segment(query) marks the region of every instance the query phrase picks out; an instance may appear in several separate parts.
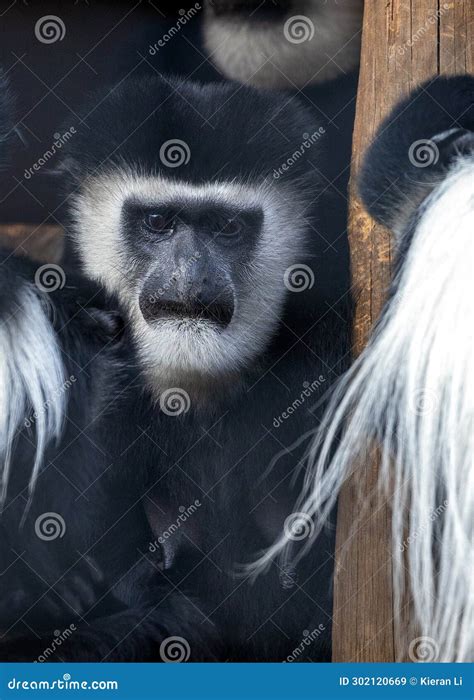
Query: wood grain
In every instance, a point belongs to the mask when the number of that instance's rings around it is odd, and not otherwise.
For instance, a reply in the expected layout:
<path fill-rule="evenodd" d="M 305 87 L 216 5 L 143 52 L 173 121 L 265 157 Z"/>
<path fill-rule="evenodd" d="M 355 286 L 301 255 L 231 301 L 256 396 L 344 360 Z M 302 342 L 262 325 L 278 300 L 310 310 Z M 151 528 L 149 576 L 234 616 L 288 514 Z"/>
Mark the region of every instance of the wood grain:
<path fill-rule="evenodd" d="M 357 302 L 354 330 L 354 354 L 360 353 L 381 310 L 389 281 L 392 255 L 389 231 L 373 222 L 364 210 L 356 192 L 356 176 L 363 156 L 381 120 L 399 99 L 421 82 L 438 74 L 453 74 L 473 71 L 473 41 L 474 9 L 470 0 L 365 0 L 361 64 L 353 142 L 353 158 L 349 191 L 350 197 L 349 227 L 354 291 Z M 393 603 L 389 504 L 373 498 L 378 476 L 377 460 L 374 453 L 374 458 L 357 469 L 357 474 L 345 485 L 339 501 L 336 552 L 336 571 L 333 632 L 333 661 L 389 662 L 406 657 L 406 645 L 395 629 Z M 368 506 L 361 511 L 361 498 Z M 409 614 L 409 602 L 403 614 Z"/>

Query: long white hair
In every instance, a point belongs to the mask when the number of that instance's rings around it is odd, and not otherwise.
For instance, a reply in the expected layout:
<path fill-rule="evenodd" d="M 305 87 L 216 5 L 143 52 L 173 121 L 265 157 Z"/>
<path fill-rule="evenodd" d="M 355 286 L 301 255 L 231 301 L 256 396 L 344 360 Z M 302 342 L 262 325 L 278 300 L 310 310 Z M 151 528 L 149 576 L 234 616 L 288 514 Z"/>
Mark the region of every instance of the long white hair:
<path fill-rule="evenodd" d="M 474 425 L 473 316 L 474 155 L 458 159 L 443 182 L 436 187 L 421 207 L 409 249 L 395 280 L 393 294 L 369 344 L 337 386 L 331 398 L 325 419 L 318 429 L 310 449 L 303 493 L 295 508 L 302 520 L 311 518 L 314 528 L 312 541 L 325 524 L 346 479 L 369 454 L 375 443 L 380 447 L 380 486 L 389 491 L 392 500 L 395 615 L 401 610 L 406 581 L 403 557 L 408 556 L 408 580 L 414 611 L 414 628 L 424 637 L 433 661 L 465 661 L 471 659 L 474 647 L 474 606 L 472 529 L 474 521 L 473 492 Z M 292 538 L 286 533 L 250 568 L 255 573 L 266 567 L 276 555 L 293 559 Z"/>

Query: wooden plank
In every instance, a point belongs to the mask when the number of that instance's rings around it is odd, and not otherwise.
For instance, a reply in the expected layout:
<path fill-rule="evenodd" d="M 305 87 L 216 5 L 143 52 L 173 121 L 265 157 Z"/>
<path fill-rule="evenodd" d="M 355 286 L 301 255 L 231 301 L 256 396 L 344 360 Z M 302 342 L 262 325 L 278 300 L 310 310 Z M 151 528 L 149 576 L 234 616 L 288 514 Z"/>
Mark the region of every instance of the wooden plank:
<path fill-rule="evenodd" d="M 356 192 L 356 176 L 364 153 L 372 139 L 381 120 L 399 99 L 421 82 L 438 74 L 473 72 L 473 40 L 474 10 L 470 0 L 384 0 L 366 0 L 364 12 L 361 64 L 353 142 L 353 157 L 350 186 L 349 234 L 356 305 L 354 332 L 354 353 L 360 353 L 381 310 L 389 281 L 392 256 L 389 232 L 375 223 L 365 212 Z M 388 662 L 406 658 L 407 641 L 397 636 L 394 621 L 390 532 L 391 520 L 389 504 L 373 497 L 379 474 L 375 455 L 373 460 L 360 466 L 356 475 L 345 485 L 339 501 L 336 549 L 336 571 L 333 634 L 333 661 Z M 368 506 L 361 512 L 361 499 Z M 410 609 L 407 602 L 404 614 Z"/>
<path fill-rule="evenodd" d="M 41 262 L 49 262 L 56 263 L 60 260 L 63 250 L 63 233 L 61 228 L 56 225 L 46 225 L 36 226 L 29 224 L 19 224 L 6 224 L 0 225 L 0 244 L 5 247 L 12 249 L 16 254 L 22 255 L 26 255 Z"/>

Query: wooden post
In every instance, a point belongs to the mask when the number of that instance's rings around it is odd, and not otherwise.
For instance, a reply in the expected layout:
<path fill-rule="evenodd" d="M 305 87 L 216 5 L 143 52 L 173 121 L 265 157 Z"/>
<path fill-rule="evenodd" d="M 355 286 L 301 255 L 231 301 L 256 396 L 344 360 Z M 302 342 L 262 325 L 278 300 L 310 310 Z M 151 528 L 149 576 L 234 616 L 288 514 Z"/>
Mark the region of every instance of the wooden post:
<path fill-rule="evenodd" d="M 474 10 L 471 0 L 365 0 L 360 74 L 353 143 L 353 156 L 350 186 L 349 235 L 351 250 L 353 282 L 357 303 L 354 331 L 354 351 L 357 355 L 362 349 L 381 310 L 389 281 L 392 256 L 389 232 L 369 218 L 356 193 L 356 176 L 363 156 L 381 120 L 398 100 L 421 82 L 439 74 L 462 74 L 474 71 Z M 398 648 L 395 640 L 390 533 L 391 520 L 389 503 L 373 503 L 373 494 L 378 475 L 377 462 L 375 457 L 372 463 L 361 465 L 356 474 L 345 486 L 339 500 L 336 552 L 336 569 L 333 638 L 333 661 L 391 662 L 406 656 L 406 648 Z M 372 506 L 361 514 L 361 496 L 372 499 Z"/>
<path fill-rule="evenodd" d="M 0 245 L 12 249 L 18 254 L 24 254 L 40 262 L 57 263 L 61 258 L 63 250 L 63 242 L 62 231 L 59 226 L 46 224 L 36 226 L 29 224 L 0 224 Z"/>

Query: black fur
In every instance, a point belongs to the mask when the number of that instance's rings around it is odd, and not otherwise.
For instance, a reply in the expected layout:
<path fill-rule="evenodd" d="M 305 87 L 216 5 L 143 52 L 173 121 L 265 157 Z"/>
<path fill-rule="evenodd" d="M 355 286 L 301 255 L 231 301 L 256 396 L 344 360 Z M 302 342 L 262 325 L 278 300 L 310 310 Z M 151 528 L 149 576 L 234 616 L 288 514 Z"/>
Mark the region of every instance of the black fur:
<path fill-rule="evenodd" d="M 266 21 L 287 15 L 291 12 L 296 15 L 302 8 L 292 0 L 207 0 L 206 4 L 209 9 L 217 15 L 221 15 L 239 13 L 244 13 L 251 16 L 253 20 L 263 19 Z"/>
<path fill-rule="evenodd" d="M 13 100 L 8 81 L 1 67 L 0 68 L 0 166 L 3 165 L 7 158 L 10 133 L 13 125 Z"/>
<path fill-rule="evenodd" d="M 423 84 L 397 105 L 380 126 L 376 137 L 368 150 L 359 178 L 359 188 L 366 207 L 375 218 L 388 227 L 398 229 L 401 220 L 403 224 L 435 186 L 443 180 L 453 159 L 457 156 L 472 151 L 472 133 L 474 129 L 474 77 L 466 75 L 455 77 L 436 77 Z M 428 150 L 424 152 L 428 165 L 422 161 L 414 164 L 415 153 L 410 157 L 410 150 L 417 141 L 426 142 Z M 456 130 L 447 135 L 443 135 L 450 130 Z"/>
<path fill-rule="evenodd" d="M 247 562 L 276 536 L 299 488 L 289 488 L 295 465 L 302 455 L 301 448 L 287 457 L 263 483 L 257 483 L 276 451 L 298 439 L 303 431 L 312 429 L 318 414 L 302 408 L 300 416 L 291 416 L 279 433 L 272 424 L 309 380 L 336 370 L 346 346 L 344 334 L 332 337 L 333 318 L 319 322 L 320 343 L 314 344 L 310 337 L 290 350 L 278 375 L 290 383 L 290 392 L 271 375 L 256 374 L 256 385 L 233 402 L 216 426 L 214 417 L 185 416 L 181 419 L 156 414 L 147 398 L 131 386 L 122 354 L 113 347 L 117 340 L 109 339 L 104 350 L 96 322 L 88 318 L 96 306 L 83 312 L 84 292 L 83 281 L 79 298 L 66 299 L 63 289 L 55 307 L 60 327 L 63 320 L 71 319 L 59 333 L 64 346 L 68 372 L 79 374 L 80 380 L 70 389 L 68 419 L 60 445 L 49 447 L 26 523 L 20 528 L 34 449 L 26 434 L 21 435 L 16 449 L 12 483 L 3 516 L 2 588 L 0 620 L 8 639 L 0 648 L 2 660 L 39 658 L 54 638 L 51 628 L 62 629 L 73 622 L 78 630 L 47 660 L 159 660 L 159 642 L 170 635 L 182 636 L 190 643 L 193 659 L 282 660 L 301 644 L 303 632 L 323 625 L 324 631 L 307 655 L 316 660 L 329 658 L 333 534 L 328 532 L 315 544 L 314 554 L 293 572 L 276 566 L 254 584 L 236 577 L 237 564 Z M 197 502 L 201 503 L 194 520 L 178 534 L 170 568 L 161 573 L 163 554 L 152 544 L 180 512 L 180 508 Z M 60 512 L 67 525 L 65 537 L 48 544 L 37 539 L 34 529 L 36 518 L 44 512 Z M 142 503 L 158 505 L 158 530 L 152 533 Z M 310 355 L 300 366 L 300 354 Z M 318 363 L 317 356 L 323 357 L 328 366 Z M 13 262 L 22 269 L 26 261 Z M 97 355 L 97 367 L 89 362 Z M 40 639 L 29 634 L 33 628 Z"/>
<path fill-rule="evenodd" d="M 265 93 L 246 86 L 237 87 L 229 83 L 200 84 L 168 76 L 152 76 L 124 81 L 99 100 L 96 94 L 84 111 L 88 121 L 68 143 L 66 163 L 81 179 L 86 174 L 116 167 L 152 174 L 157 173 L 192 183 L 243 178 L 251 184 L 271 175 L 302 143 L 304 134 L 315 130 L 314 118 L 296 98 L 285 94 Z M 178 138 L 188 145 L 190 152 L 189 161 L 171 169 L 160 161 L 159 152 L 164 142 Z M 302 176 L 315 178 L 308 170 L 307 158 L 301 158 L 291 167 L 291 182 Z"/>

